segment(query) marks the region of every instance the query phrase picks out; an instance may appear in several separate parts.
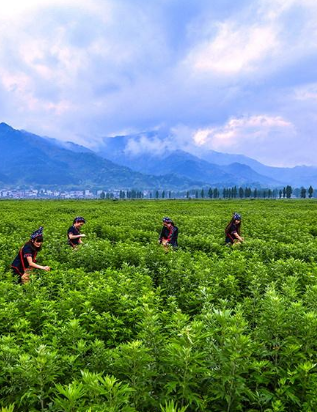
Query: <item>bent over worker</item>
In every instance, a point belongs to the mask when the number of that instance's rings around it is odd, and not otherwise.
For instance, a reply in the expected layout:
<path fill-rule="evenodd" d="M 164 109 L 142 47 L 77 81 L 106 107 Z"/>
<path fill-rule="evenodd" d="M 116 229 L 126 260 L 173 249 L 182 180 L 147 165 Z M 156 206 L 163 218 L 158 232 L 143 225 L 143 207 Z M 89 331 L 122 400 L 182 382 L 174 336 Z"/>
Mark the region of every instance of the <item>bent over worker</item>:
<path fill-rule="evenodd" d="M 163 226 L 160 235 L 159 239 L 159 243 L 164 247 L 166 251 L 169 249 L 169 246 L 176 248 L 178 247 L 178 227 L 174 225 L 174 222 L 168 217 L 164 217 L 162 221 Z"/>
<path fill-rule="evenodd" d="M 225 238 L 226 244 L 232 243 L 231 244 L 237 243 L 241 243 L 245 240 L 244 239 L 241 235 L 241 215 L 237 213 L 234 213 L 232 218 L 231 220 L 226 227 L 225 231 L 226 239 Z"/>
<path fill-rule="evenodd" d="M 17 279 L 17 282 L 23 284 L 29 282 L 30 278 L 30 273 L 33 268 L 50 271 L 50 267 L 48 266 L 37 265 L 36 260 L 37 253 L 41 250 L 43 241 L 43 227 L 40 227 L 39 229 L 31 234 L 30 239 L 20 250 L 18 254 L 12 263 L 11 266 L 14 275 Z"/>

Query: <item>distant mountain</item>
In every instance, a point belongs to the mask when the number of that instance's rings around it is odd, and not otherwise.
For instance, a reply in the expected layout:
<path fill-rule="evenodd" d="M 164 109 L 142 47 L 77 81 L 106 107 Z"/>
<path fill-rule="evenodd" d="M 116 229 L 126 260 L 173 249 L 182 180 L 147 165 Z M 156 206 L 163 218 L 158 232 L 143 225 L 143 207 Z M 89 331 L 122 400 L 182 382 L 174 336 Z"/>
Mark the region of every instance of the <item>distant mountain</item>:
<path fill-rule="evenodd" d="M 291 168 L 285 167 L 274 167 L 265 165 L 253 159 L 243 155 L 228 154 L 211 151 L 206 151 L 199 154 L 199 157 L 209 162 L 221 165 L 228 165 L 235 161 L 247 165 L 260 174 L 280 182 L 284 185 L 300 186 L 317 185 L 317 167 L 307 166 L 296 166 Z"/>
<path fill-rule="evenodd" d="M 254 171 L 248 166 L 236 163 L 226 166 L 221 166 L 209 163 L 197 157 L 182 151 L 178 150 L 166 155 L 166 157 L 160 157 L 155 160 L 153 155 L 147 167 L 143 166 L 145 172 L 157 175 L 163 173 L 170 173 L 192 179 L 207 181 L 209 185 L 222 185 L 230 186 L 239 185 L 264 186 L 276 185 L 279 183 L 269 178 L 262 176 Z M 138 157 L 137 165 L 135 165 L 136 170 L 140 170 L 139 167 L 142 162 Z M 130 167 L 133 168 L 130 158 Z"/>
<path fill-rule="evenodd" d="M 104 138 L 97 152 L 71 142 L 64 142 L 46 137 L 41 137 L 25 131 L 16 130 L 4 123 L 0 123 L 0 183 L 4 186 L 35 186 L 50 187 L 122 189 L 132 188 L 143 189 L 160 189 L 181 190 L 206 186 L 218 187 L 231 186 L 268 187 L 279 187 L 289 184 L 295 187 L 317 185 L 317 168 L 302 166 L 291 168 L 279 168 L 267 166 L 246 156 L 221 153 L 197 148 L 194 155 L 181 150 L 173 150 L 173 136 L 155 131 L 133 135 Z"/>
<path fill-rule="evenodd" d="M 200 186 L 204 183 L 181 178 L 177 176 L 149 176 L 129 169 L 102 158 L 89 150 L 74 144 L 69 144 L 67 148 L 63 148 L 61 144 L 53 139 L 43 138 L 28 132 L 16 130 L 4 123 L 0 123 L 0 151 L 1 155 L 0 170 L 0 182 L 5 185 L 29 185 L 67 187 L 96 187 L 112 189 L 131 188 L 164 188 L 173 189 Z"/>
<path fill-rule="evenodd" d="M 102 156 L 134 170 L 155 174 L 161 173 L 162 170 L 191 178 L 199 176 L 201 180 L 207 181 L 210 185 L 241 185 L 275 187 L 286 185 L 290 185 L 299 187 L 312 185 L 317 186 L 317 167 L 300 166 L 289 168 L 267 166 L 249 157 L 238 154 L 229 154 L 206 150 L 202 147 L 195 148 L 192 155 L 183 151 L 171 149 L 171 144 L 167 144 L 167 141 L 173 142 L 173 136 L 161 134 L 154 131 L 138 134 L 104 138 L 98 152 Z"/>
<path fill-rule="evenodd" d="M 164 146 L 164 137 L 157 134 L 157 132 L 146 132 L 148 133 L 125 135 L 126 136 L 105 137 L 96 152 L 97 154 L 116 163 L 132 168 L 134 170 L 141 171 L 145 173 L 152 173 L 151 166 L 152 160 L 155 162 L 161 162 L 170 152 L 167 147 Z M 147 142 L 151 142 L 151 149 L 144 147 L 144 140 Z"/>
<path fill-rule="evenodd" d="M 234 186 L 234 185 L 275 187 L 281 184 L 281 182 L 273 178 L 261 175 L 248 166 L 237 162 L 234 163 L 221 165 L 212 163 L 186 152 L 179 150 L 172 151 L 168 148 L 164 146 L 164 140 L 159 147 L 159 137 L 153 132 L 145 135 L 140 135 L 121 136 L 110 138 L 105 138 L 98 154 L 119 164 L 129 167 L 133 170 L 156 175 L 171 173 L 175 175 L 206 182 L 210 185 L 215 186 Z M 142 137 L 146 137 L 146 142 L 151 146 L 161 148 L 162 152 L 158 150 L 151 152 L 148 149 L 142 153 Z"/>
<path fill-rule="evenodd" d="M 248 165 L 235 162 L 228 165 L 219 166 L 228 173 L 238 177 L 242 185 L 256 186 L 257 185 L 268 187 L 276 187 L 282 184 L 280 181 L 272 177 L 269 177 L 259 173 L 253 169 Z"/>
<path fill-rule="evenodd" d="M 95 154 L 93 151 L 84 146 L 73 143 L 74 142 L 66 141 L 66 142 L 55 139 L 56 138 L 42 137 L 45 139 L 56 146 L 58 146 L 58 147 L 70 150 L 73 152 L 78 153 L 88 153 Z"/>

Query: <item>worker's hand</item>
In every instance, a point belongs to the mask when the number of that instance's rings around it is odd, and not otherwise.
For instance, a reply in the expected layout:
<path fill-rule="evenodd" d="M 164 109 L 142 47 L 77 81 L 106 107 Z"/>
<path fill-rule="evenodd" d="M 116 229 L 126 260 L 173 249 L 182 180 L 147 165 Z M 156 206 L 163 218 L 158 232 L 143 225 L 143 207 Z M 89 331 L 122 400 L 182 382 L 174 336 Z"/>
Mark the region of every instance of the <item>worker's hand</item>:
<path fill-rule="evenodd" d="M 45 266 L 42 268 L 46 271 L 50 271 L 51 268 L 49 266 Z"/>
<path fill-rule="evenodd" d="M 24 273 L 21 277 L 21 283 L 24 284 L 29 282 L 30 280 L 30 275 L 28 273 Z"/>
<path fill-rule="evenodd" d="M 80 237 L 86 237 L 86 235 L 85 234 L 81 234 Z"/>

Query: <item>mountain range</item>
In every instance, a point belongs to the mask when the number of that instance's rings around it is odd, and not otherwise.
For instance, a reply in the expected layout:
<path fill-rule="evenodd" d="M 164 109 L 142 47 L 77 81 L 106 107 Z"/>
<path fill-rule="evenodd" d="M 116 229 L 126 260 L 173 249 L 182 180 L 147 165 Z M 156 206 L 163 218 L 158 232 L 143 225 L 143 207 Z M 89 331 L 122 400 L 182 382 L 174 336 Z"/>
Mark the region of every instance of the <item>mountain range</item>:
<path fill-rule="evenodd" d="M 167 174 L 163 176 L 152 176 L 140 173 L 105 159 L 86 148 L 70 142 L 65 143 L 57 140 L 38 136 L 26 131 L 16 130 L 4 123 L 0 123 L 0 151 L 1 155 L 0 170 L 0 184 L 7 186 L 38 186 L 42 187 L 97 188 L 115 189 L 128 188 L 163 189 L 161 188 L 180 189 L 196 186 L 202 186 L 202 182 Z"/>
<path fill-rule="evenodd" d="M 123 189 L 131 188 L 146 189 L 160 189 L 181 190 L 200 187 L 248 186 L 253 187 L 278 187 L 288 184 L 295 186 L 317 185 L 317 167 L 298 166 L 293 168 L 280 168 L 267 166 L 255 160 L 242 155 L 235 155 L 203 150 L 192 153 L 166 146 L 166 139 L 155 132 L 149 132 L 145 134 L 110 137 L 105 137 L 95 151 L 71 142 L 63 142 L 53 138 L 41 137 L 24 130 L 16 130 L 5 123 L 0 123 L 0 185 L 5 186 L 28 186 L 82 188 Z"/>
<path fill-rule="evenodd" d="M 267 166 L 258 161 L 243 155 L 222 153 L 197 147 L 192 147 L 194 154 L 190 154 L 181 150 L 172 150 L 166 144 L 166 138 L 156 131 L 134 135 L 108 137 L 104 138 L 98 150 L 98 154 L 117 163 L 145 173 L 161 174 L 163 170 L 191 178 L 198 175 L 203 176 L 204 180 L 213 185 L 223 186 L 238 185 L 262 187 L 275 187 L 289 185 L 296 187 L 313 185 L 317 186 L 317 167 L 297 166 L 292 168 Z M 173 141 L 173 135 L 168 138 Z M 141 145 L 145 146 L 143 150 Z"/>

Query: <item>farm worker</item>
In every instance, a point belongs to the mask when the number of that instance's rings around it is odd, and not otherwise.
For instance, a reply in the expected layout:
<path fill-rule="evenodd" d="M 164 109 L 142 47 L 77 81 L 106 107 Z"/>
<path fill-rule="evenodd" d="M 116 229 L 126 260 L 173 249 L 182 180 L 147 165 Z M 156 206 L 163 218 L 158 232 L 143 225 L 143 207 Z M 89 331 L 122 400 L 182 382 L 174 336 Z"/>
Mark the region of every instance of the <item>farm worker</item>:
<path fill-rule="evenodd" d="M 85 237 L 85 234 L 80 234 L 80 229 L 86 222 L 84 218 L 80 216 L 76 216 L 73 222 L 73 225 L 69 228 L 67 233 L 68 241 L 69 245 L 70 245 L 74 248 L 80 244 L 82 243 L 82 237 Z"/>
<path fill-rule="evenodd" d="M 18 282 L 23 284 L 29 282 L 30 278 L 30 271 L 34 268 L 43 270 L 50 271 L 50 266 L 41 266 L 36 263 L 36 258 L 37 254 L 41 249 L 43 241 L 43 227 L 41 227 L 30 235 L 30 239 L 20 250 L 18 254 L 12 263 L 11 267 L 15 276 L 17 276 Z"/>
<path fill-rule="evenodd" d="M 226 227 L 225 232 L 226 236 L 225 240 L 227 244 L 232 243 L 230 244 L 236 243 L 240 243 L 244 241 L 244 238 L 240 236 L 241 226 L 241 215 L 237 213 L 234 213 L 232 218 L 231 220 Z"/>
<path fill-rule="evenodd" d="M 162 221 L 163 225 L 160 235 L 159 239 L 159 243 L 162 244 L 166 251 L 168 250 L 169 246 L 173 246 L 171 247 L 176 248 L 178 247 L 177 238 L 178 240 L 178 228 L 175 226 L 173 221 L 168 217 L 164 217 Z"/>

